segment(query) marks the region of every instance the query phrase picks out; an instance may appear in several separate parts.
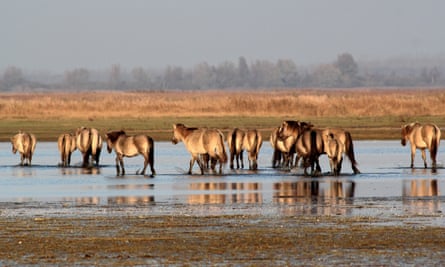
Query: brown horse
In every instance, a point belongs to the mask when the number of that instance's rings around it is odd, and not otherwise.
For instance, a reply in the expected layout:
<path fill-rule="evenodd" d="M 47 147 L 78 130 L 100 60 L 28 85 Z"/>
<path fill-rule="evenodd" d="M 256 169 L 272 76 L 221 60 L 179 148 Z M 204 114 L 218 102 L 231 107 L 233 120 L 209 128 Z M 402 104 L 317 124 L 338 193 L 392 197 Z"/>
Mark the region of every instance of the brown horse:
<path fill-rule="evenodd" d="M 252 170 L 257 170 L 258 166 L 258 156 L 260 149 L 262 145 L 262 136 L 261 134 L 258 130 L 254 129 L 250 129 L 252 130 L 247 130 L 243 140 L 243 147 L 246 151 L 248 153 L 249 165 L 249 169 Z"/>
<path fill-rule="evenodd" d="M 331 136 L 344 146 L 342 149 L 344 154 L 348 157 L 351 163 L 351 167 L 354 173 L 359 175 L 360 171 L 357 166 L 358 164 L 355 158 L 355 155 L 353 141 L 350 132 L 343 129 L 337 128 L 326 128 L 322 130 L 322 136 L 326 137 L 327 136 Z M 338 172 L 342 171 L 341 170 L 341 163 L 338 167 Z"/>
<path fill-rule="evenodd" d="M 117 175 L 122 174 L 122 176 L 125 175 L 125 171 L 123 159 L 125 157 L 132 157 L 136 156 L 140 154 L 144 157 L 144 166 L 141 173 L 143 176 L 149 163 L 153 177 L 156 173 L 154 169 L 154 144 L 153 140 L 150 136 L 144 135 L 127 136 L 125 132 L 121 130 L 122 131 L 111 131 L 106 134 L 107 149 L 110 154 L 114 148 L 116 155 L 116 165 Z"/>
<path fill-rule="evenodd" d="M 94 162 L 96 162 L 96 166 L 100 165 L 99 164 L 100 155 L 102 147 L 102 138 L 100 135 L 98 130 L 93 128 L 80 127 L 76 131 L 76 146 L 78 150 L 82 153 L 83 157 L 83 167 L 87 167 L 89 164 L 89 157 L 91 156 Z"/>
<path fill-rule="evenodd" d="M 310 129 L 314 126 L 310 123 L 305 122 L 290 120 L 281 122 L 283 123 L 278 127 L 277 138 L 275 145 L 280 151 L 283 157 L 283 166 L 292 168 L 293 166 L 297 165 L 299 159 L 298 154 L 295 160 L 295 163 L 293 163 L 294 154 L 296 153 L 295 144 L 297 140 L 301 133 L 308 129 Z"/>
<path fill-rule="evenodd" d="M 325 151 L 329 159 L 330 167 L 331 167 L 331 171 L 333 175 L 338 176 L 340 173 L 342 161 L 343 161 L 344 145 L 340 140 L 336 139 L 334 135 L 332 133 L 327 136 L 324 136 L 324 145 Z"/>
<path fill-rule="evenodd" d="M 31 165 L 32 157 L 35 150 L 36 142 L 36 137 L 32 134 L 20 131 L 19 132 L 19 133 L 15 135 L 11 138 L 12 147 L 12 151 L 15 155 L 18 150 L 19 152 L 21 157 L 21 161 L 20 165 L 24 166 L 25 165 Z"/>
<path fill-rule="evenodd" d="M 67 134 L 61 134 L 58 138 L 58 148 L 61 155 L 62 167 L 66 167 L 70 165 L 72 151 L 73 153 L 76 149 L 76 139 L 74 135 L 65 133 Z"/>
<path fill-rule="evenodd" d="M 295 146 L 298 157 L 303 159 L 304 174 L 308 176 L 307 169 L 310 165 L 311 168 L 311 175 L 316 175 L 321 173 L 321 168 L 319 162 L 319 156 L 325 153 L 324 143 L 321 130 L 315 129 L 306 129 L 301 133 L 297 139 Z"/>
<path fill-rule="evenodd" d="M 271 133 L 270 138 L 269 140 L 273 150 L 272 163 L 272 167 L 275 168 L 281 166 L 282 153 L 281 152 L 277 144 L 278 140 L 278 136 L 279 128 L 278 126 L 277 128 L 273 129 Z"/>
<path fill-rule="evenodd" d="M 245 134 L 246 133 L 242 130 L 238 128 L 235 128 L 229 132 L 227 136 L 227 143 L 229 148 L 230 154 L 230 168 L 234 170 L 234 160 L 236 160 L 237 169 L 239 169 L 240 167 L 240 161 L 241 163 L 241 168 L 245 168 L 244 167 L 243 158 L 243 142 Z"/>
<path fill-rule="evenodd" d="M 176 144 L 182 140 L 192 157 L 190 161 L 189 173 L 190 175 L 194 164 L 196 160 L 201 170 L 201 174 L 204 174 L 204 164 L 201 159 L 201 155 L 208 154 L 210 158 L 220 162 L 220 167 L 219 172 L 222 173 L 222 165 L 227 162 L 227 156 L 224 144 L 224 137 L 221 131 L 215 129 L 199 128 L 191 128 L 187 127 L 183 124 L 173 124 L 173 132 L 172 143 Z"/>
<path fill-rule="evenodd" d="M 295 152 L 295 142 L 297 138 L 294 136 L 290 136 L 278 138 L 278 133 L 281 128 L 277 127 L 272 132 L 270 136 L 270 143 L 273 149 L 272 164 L 273 168 L 279 167 L 292 168 L 294 164 L 293 160 Z"/>
<path fill-rule="evenodd" d="M 436 160 L 437 152 L 439 147 L 441 134 L 440 128 L 433 124 L 428 124 L 422 125 L 418 122 L 414 122 L 409 124 L 403 125 L 401 131 L 401 142 L 402 146 L 405 146 L 407 141 L 409 141 L 411 145 L 411 163 L 410 167 L 413 168 L 416 149 L 420 149 L 422 154 L 422 158 L 424 162 L 424 167 L 427 168 L 427 163 L 426 158 L 425 149 L 429 149 L 432 162 L 432 168 L 435 169 L 436 167 Z"/>

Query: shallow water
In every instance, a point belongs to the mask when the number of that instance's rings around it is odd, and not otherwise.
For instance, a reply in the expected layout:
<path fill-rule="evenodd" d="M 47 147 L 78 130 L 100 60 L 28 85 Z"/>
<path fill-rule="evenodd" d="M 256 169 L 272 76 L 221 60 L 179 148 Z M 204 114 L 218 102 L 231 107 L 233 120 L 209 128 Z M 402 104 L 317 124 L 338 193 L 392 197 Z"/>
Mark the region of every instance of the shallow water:
<path fill-rule="evenodd" d="M 10 143 L 0 143 L 0 205 L 20 207 L 83 207 L 88 206 L 137 208 L 144 207 L 155 213 L 226 214 L 249 214 L 256 213 L 273 215 L 278 214 L 348 215 L 393 216 L 429 216 L 428 221 L 433 224 L 445 225 L 443 218 L 445 195 L 445 173 L 441 156 L 445 154 L 442 147 L 439 151 L 437 172 L 424 168 L 419 152 L 417 152 L 414 170 L 408 168 L 410 160 L 409 148 L 401 146 L 399 141 L 355 141 L 355 151 L 361 174 L 353 176 L 349 160 L 345 158 L 341 176 L 333 177 L 328 174 L 329 168 L 326 156 L 320 157 L 324 176 L 315 178 L 303 177 L 301 169 L 286 171 L 271 168 L 272 150 L 268 142 L 264 142 L 259 158 L 259 170 L 254 172 L 247 170 L 231 170 L 226 166 L 222 175 L 207 174 L 203 176 L 199 175 L 199 167 L 195 166 L 193 175 L 187 175 L 189 155 L 183 144 L 173 145 L 168 142 L 155 142 L 155 168 L 157 173 L 155 177 L 135 175 L 142 168 L 143 157 L 124 158 L 127 175 L 123 177 L 116 176 L 114 153 L 108 154 L 104 148 L 99 168 L 81 169 L 81 154 L 77 150 L 72 157 L 72 167 L 64 168 L 59 166 L 60 160 L 56 142 L 42 142 L 37 144 L 32 166 L 18 166 L 20 156 L 12 154 Z"/>

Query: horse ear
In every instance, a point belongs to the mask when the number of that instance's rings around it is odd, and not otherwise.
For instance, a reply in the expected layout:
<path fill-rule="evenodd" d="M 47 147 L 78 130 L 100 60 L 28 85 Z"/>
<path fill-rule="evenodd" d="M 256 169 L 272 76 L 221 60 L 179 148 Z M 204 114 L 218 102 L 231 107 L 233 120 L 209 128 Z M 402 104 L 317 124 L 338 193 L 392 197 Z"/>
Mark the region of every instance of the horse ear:
<path fill-rule="evenodd" d="M 173 124 L 173 129 L 176 129 L 177 125 L 178 124 Z"/>

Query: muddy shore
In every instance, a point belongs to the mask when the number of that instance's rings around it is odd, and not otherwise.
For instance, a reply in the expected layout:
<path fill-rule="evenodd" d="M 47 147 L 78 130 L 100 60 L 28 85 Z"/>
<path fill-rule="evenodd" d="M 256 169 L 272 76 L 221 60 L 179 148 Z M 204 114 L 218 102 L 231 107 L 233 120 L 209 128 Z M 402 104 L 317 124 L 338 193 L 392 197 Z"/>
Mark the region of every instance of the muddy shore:
<path fill-rule="evenodd" d="M 136 265 L 153 266 L 165 265 L 188 266 L 206 265 L 271 266 L 311 265 L 324 266 L 335 264 L 340 265 L 418 265 L 436 266 L 445 264 L 445 229 L 441 226 L 428 225 L 421 221 L 443 219 L 442 212 L 435 215 L 394 216 L 296 215 L 287 215 L 275 216 L 256 214 L 243 215 L 235 214 L 209 216 L 174 213 L 170 215 L 164 214 L 151 214 L 144 208 L 126 208 L 99 207 L 48 209 L 9 209 L 2 204 L 0 222 L 0 265 L 12 266 L 35 265 L 54 266 L 67 265 L 132 266 Z"/>

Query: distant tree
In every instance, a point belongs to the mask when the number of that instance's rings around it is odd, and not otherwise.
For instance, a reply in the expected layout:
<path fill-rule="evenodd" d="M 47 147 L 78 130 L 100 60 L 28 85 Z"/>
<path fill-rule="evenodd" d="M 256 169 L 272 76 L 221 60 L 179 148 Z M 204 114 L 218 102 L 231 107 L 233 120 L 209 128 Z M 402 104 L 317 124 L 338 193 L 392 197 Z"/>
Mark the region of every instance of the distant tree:
<path fill-rule="evenodd" d="M 341 86 L 342 74 L 338 68 L 332 64 L 324 64 L 319 66 L 314 70 L 314 71 L 312 75 L 312 81 L 314 86 L 325 87 L 330 88 L 339 87 Z"/>
<path fill-rule="evenodd" d="M 291 60 L 278 60 L 276 66 L 278 70 L 282 84 L 283 87 L 297 87 L 298 85 L 298 74 L 296 64 Z"/>
<path fill-rule="evenodd" d="M 435 85 L 437 81 L 440 76 L 440 72 L 438 68 L 436 67 L 432 67 L 434 68 L 423 68 L 421 72 L 421 76 L 420 78 L 424 84 Z"/>
<path fill-rule="evenodd" d="M 336 61 L 334 64 L 335 67 L 337 67 L 341 74 L 341 85 L 345 87 L 351 87 L 358 86 L 359 84 L 358 70 L 358 66 L 354 59 L 352 55 L 348 53 L 344 53 L 339 55 L 338 56 Z"/>
<path fill-rule="evenodd" d="M 71 71 L 66 71 L 65 74 L 65 83 L 68 87 L 73 89 L 80 88 L 84 88 L 88 87 L 89 83 L 89 79 L 90 75 L 88 70 L 83 68 L 79 68 Z"/>
<path fill-rule="evenodd" d="M 2 82 L 1 84 L 2 90 L 10 90 L 14 89 L 14 87 L 22 85 L 25 81 L 24 77 L 23 76 L 22 70 L 14 66 L 10 66 L 4 71 L 3 76 Z"/>
<path fill-rule="evenodd" d="M 249 84 L 249 78 L 250 74 L 249 67 L 245 58 L 241 56 L 238 60 L 238 75 L 239 73 L 238 82 L 238 86 L 241 87 L 247 87 Z"/>
<path fill-rule="evenodd" d="M 269 61 L 263 60 L 257 60 L 252 64 L 250 69 L 251 71 L 251 86 L 254 88 L 262 88 L 260 87 L 267 88 L 278 87 L 282 85 L 282 80 L 280 76 L 280 72 L 274 63 Z"/>
<path fill-rule="evenodd" d="M 216 76 L 215 69 L 210 66 L 206 61 L 195 66 L 192 72 L 192 87 L 198 89 L 207 89 L 215 87 L 216 80 Z"/>
<path fill-rule="evenodd" d="M 237 69 L 234 63 L 229 61 L 225 61 L 217 66 L 215 69 L 215 73 L 216 75 L 215 80 L 216 84 L 216 88 L 232 88 L 237 86 L 238 74 Z"/>
<path fill-rule="evenodd" d="M 135 69 L 134 67 L 131 73 L 134 81 L 134 88 L 139 89 L 145 89 L 149 87 L 149 83 L 150 83 L 148 74 L 146 72 L 142 67 L 136 67 Z"/>
<path fill-rule="evenodd" d="M 110 73 L 109 76 L 109 83 L 110 89 L 122 89 L 121 87 L 122 83 L 121 70 L 121 68 L 119 64 L 113 64 L 111 67 Z"/>
<path fill-rule="evenodd" d="M 164 74 L 164 88 L 171 89 L 183 89 L 183 85 L 184 73 L 182 67 L 172 66 L 168 66 L 165 71 Z"/>

